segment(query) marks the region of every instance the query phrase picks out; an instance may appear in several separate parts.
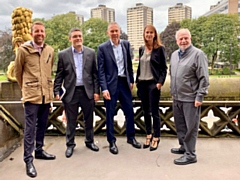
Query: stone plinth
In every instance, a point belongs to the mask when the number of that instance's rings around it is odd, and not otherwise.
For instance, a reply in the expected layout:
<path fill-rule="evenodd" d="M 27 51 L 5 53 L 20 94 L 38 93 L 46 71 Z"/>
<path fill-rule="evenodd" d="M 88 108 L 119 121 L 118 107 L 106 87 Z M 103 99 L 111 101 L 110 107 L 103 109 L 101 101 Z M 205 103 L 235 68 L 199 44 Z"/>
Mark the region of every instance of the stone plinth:
<path fill-rule="evenodd" d="M 9 155 L 14 149 L 18 147 L 21 141 L 23 132 L 22 130 L 24 122 L 24 114 L 22 105 L 21 100 L 21 91 L 17 83 L 15 82 L 0 82 L 0 161 L 1 161 Z"/>
<path fill-rule="evenodd" d="M 9 82 L 5 81 L 7 82 L 0 82 L 0 101 L 20 101 L 22 96 L 20 88 L 16 82 Z"/>

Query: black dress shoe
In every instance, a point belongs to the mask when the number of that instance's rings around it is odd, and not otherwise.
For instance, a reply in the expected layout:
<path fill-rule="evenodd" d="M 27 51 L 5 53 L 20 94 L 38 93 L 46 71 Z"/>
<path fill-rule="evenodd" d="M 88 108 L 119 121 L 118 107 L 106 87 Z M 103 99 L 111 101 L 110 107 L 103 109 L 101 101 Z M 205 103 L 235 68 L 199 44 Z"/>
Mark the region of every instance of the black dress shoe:
<path fill-rule="evenodd" d="M 86 147 L 87 147 L 93 151 L 99 151 L 99 148 L 93 143 L 86 143 Z"/>
<path fill-rule="evenodd" d="M 171 151 L 171 153 L 176 154 L 184 154 L 185 152 L 185 150 L 180 148 L 172 148 Z"/>
<path fill-rule="evenodd" d="M 28 163 L 26 163 L 26 173 L 28 176 L 33 178 L 37 176 L 37 173 L 35 168 L 32 162 Z"/>
<path fill-rule="evenodd" d="M 110 142 L 109 149 L 112 154 L 118 154 L 118 149 L 115 143 L 115 142 L 111 143 Z"/>
<path fill-rule="evenodd" d="M 73 153 L 74 147 L 67 147 L 65 154 L 65 155 L 67 158 L 71 157 Z"/>
<path fill-rule="evenodd" d="M 50 160 L 54 160 L 56 157 L 56 156 L 49 154 L 45 151 L 40 151 L 42 152 L 35 152 L 35 158 L 38 159 Z"/>
<path fill-rule="evenodd" d="M 174 164 L 179 165 L 185 165 L 193 163 L 196 163 L 197 161 L 196 157 L 194 158 L 188 158 L 185 156 L 183 156 L 179 158 L 174 160 Z"/>
<path fill-rule="evenodd" d="M 132 145 L 134 147 L 138 149 L 141 149 L 141 144 L 137 142 L 135 138 L 131 140 L 128 139 L 127 142 L 128 143 Z"/>

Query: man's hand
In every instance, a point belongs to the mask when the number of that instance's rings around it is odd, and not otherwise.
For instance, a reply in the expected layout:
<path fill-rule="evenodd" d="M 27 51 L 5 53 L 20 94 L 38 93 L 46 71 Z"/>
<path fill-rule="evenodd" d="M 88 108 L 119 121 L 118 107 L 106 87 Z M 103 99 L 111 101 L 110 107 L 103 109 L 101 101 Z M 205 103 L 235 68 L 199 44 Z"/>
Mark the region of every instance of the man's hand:
<path fill-rule="evenodd" d="M 201 106 L 202 104 L 202 102 L 196 101 L 195 102 L 195 107 Z"/>
<path fill-rule="evenodd" d="M 58 95 L 56 95 L 55 98 L 56 100 L 60 100 L 60 96 Z"/>
<path fill-rule="evenodd" d="M 132 92 L 133 88 L 133 83 L 130 83 L 130 89 Z"/>
<path fill-rule="evenodd" d="M 101 93 L 103 94 L 103 98 L 107 100 L 111 100 L 110 94 L 109 91 L 105 91 Z"/>
<path fill-rule="evenodd" d="M 156 86 L 158 90 L 160 90 L 162 86 L 162 84 L 161 83 L 157 83 Z"/>
<path fill-rule="evenodd" d="M 94 100 L 96 103 L 99 99 L 99 94 L 96 94 L 95 92 L 94 96 Z"/>

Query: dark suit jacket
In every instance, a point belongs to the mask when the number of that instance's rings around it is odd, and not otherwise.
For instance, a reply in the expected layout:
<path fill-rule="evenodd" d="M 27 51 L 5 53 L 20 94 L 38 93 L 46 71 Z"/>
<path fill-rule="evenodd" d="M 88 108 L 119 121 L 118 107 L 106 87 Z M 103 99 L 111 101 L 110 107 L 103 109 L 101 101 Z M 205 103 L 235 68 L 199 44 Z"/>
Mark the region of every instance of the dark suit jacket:
<path fill-rule="evenodd" d="M 165 81 L 167 72 L 167 67 L 166 63 L 165 52 L 164 47 L 162 47 L 160 46 L 159 48 L 153 49 L 151 54 L 150 61 L 151 71 L 154 78 L 155 84 L 160 83 L 163 85 Z M 139 48 L 139 65 L 137 70 L 136 83 L 140 82 L 139 81 L 138 78 L 140 74 L 140 59 L 142 56 L 144 52 L 144 46 Z"/>
<path fill-rule="evenodd" d="M 63 103 L 69 103 L 72 99 L 75 90 L 76 82 L 76 72 L 74 60 L 72 51 L 72 47 L 70 47 L 58 53 L 58 63 L 56 75 L 54 83 L 54 93 L 55 97 L 59 92 L 62 85 L 62 83 L 65 89 L 66 89 L 66 93 L 62 99 Z M 83 68 L 82 66 L 83 72 L 83 82 L 85 90 L 89 99 L 93 99 L 94 97 L 94 93 L 100 94 L 98 79 L 97 74 L 96 60 L 95 51 L 92 49 L 85 46 L 83 46 Z"/>
<path fill-rule="evenodd" d="M 114 94 L 116 91 L 118 80 L 118 70 L 117 65 L 112 46 L 110 40 L 98 46 L 98 71 L 99 83 L 102 91 L 107 90 L 111 93 L 109 94 Z M 121 44 L 123 53 L 124 64 L 125 68 L 125 75 L 126 75 L 129 86 L 130 88 L 130 83 L 134 83 L 133 73 L 131 56 L 130 53 L 130 44 L 129 42 L 125 40 L 121 40 Z"/>

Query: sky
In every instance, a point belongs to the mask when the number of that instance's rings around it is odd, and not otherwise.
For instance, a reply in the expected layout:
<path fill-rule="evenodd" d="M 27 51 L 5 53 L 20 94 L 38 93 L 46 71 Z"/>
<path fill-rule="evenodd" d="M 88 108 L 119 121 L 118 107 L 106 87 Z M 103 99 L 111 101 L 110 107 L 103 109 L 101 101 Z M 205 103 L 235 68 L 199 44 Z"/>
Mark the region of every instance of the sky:
<path fill-rule="evenodd" d="M 21 6 L 33 10 L 33 18 L 44 18 L 45 20 L 49 19 L 55 15 L 64 14 L 70 11 L 74 11 L 78 14 L 83 15 L 86 22 L 90 17 L 90 12 L 92 8 L 96 8 L 99 4 L 105 5 L 110 8 L 115 9 L 115 20 L 120 26 L 123 31 L 127 34 L 127 9 L 136 6 L 136 3 L 142 3 L 146 6 L 153 8 L 153 24 L 156 28 L 159 33 L 163 31 L 166 27 L 168 23 L 168 7 L 174 6 L 178 3 L 182 3 L 185 5 L 192 7 L 192 18 L 197 18 L 205 13 L 210 10 L 210 5 L 215 5 L 219 0 L 209 0 L 205 1 L 201 0 L 0 0 L 0 30 L 6 30 L 7 28 L 11 28 L 11 14 L 13 10 L 17 7 Z"/>

